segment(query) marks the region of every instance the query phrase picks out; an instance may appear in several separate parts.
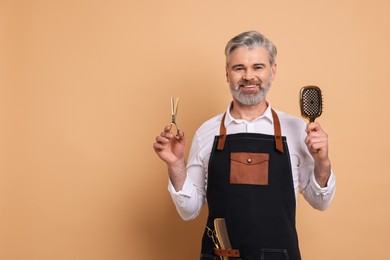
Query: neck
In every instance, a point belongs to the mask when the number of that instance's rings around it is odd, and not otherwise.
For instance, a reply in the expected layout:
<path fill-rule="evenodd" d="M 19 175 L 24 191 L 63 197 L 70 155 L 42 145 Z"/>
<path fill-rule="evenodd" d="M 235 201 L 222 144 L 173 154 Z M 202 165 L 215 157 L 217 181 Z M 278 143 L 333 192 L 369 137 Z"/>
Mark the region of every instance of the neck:
<path fill-rule="evenodd" d="M 235 100 L 233 100 L 232 107 L 231 105 L 230 112 L 233 118 L 237 119 L 241 119 L 245 120 L 249 122 L 255 119 L 264 114 L 264 113 L 268 106 L 267 102 L 264 100 L 255 105 L 244 105 Z"/>

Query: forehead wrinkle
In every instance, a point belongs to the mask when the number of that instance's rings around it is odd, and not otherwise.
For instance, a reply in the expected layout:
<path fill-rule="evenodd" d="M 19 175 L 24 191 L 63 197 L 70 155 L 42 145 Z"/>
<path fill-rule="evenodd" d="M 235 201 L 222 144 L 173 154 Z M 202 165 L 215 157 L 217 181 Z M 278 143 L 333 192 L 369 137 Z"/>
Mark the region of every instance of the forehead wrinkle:
<path fill-rule="evenodd" d="M 239 55 L 239 57 L 240 63 L 245 64 L 249 64 L 254 65 L 251 63 L 265 65 L 266 67 L 266 63 L 270 63 L 268 50 L 263 47 L 256 47 L 252 48 L 240 47 L 233 50 L 227 58 L 226 60 L 226 64 L 228 67 L 231 63 L 233 55 L 234 56 Z M 239 52 L 241 54 L 236 54 Z"/>

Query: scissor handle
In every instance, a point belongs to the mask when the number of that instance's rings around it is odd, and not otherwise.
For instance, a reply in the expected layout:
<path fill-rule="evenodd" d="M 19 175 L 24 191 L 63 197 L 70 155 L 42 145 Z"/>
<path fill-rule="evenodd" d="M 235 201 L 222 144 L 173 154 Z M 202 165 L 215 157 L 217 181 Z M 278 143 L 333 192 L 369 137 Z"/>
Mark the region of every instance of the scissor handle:
<path fill-rule="evenodd" d="M 171 125 L 171 131 L 172 129 L 173 124 L 174 125 L 176 129 L 176 133 L 177 135 L 180 130 L 175 122 L 172 122 Z"/>

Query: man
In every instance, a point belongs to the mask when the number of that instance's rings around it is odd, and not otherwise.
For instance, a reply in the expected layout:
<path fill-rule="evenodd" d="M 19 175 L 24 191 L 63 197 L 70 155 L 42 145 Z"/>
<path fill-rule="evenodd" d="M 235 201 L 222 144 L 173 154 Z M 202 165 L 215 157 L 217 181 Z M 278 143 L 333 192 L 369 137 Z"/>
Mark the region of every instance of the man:
<path fill-rule="evenodd" d="M 214 229 L 214 218 L 224 218 L 232 247 L 239 251 L 240 257 L 229 259 L 287 259 L 294 260 L 301 259 L 298 244 L 295 222 L 296 198 L 299 191 L 315 209 L 325 210 L 331 202 L 335 191 L 335 180 L 328 155 L 328 137 L 318 122 L 307 124 L 301 119 L 273 109 L 266 98 L 277 70 L 275 60 L 277 51 L 273 43 L 257 31 L 249 31 L 238 35 L 230 40 L 225 48 L 226 62 L 226 76 L 233 99 L 226 112 L 207 121 L 199 128 L 194 136 L 187 166 L 184 159 L 185 141 L 184 131 L 179 131 L 176 136 L 168 125 L 157 138 L 153 146 L 156 153 L 167 165 L 169 177 L 169 190 L 179 214 L 185 221 L 197 217 L 207 199 L 209 214 L 202 242 L 201 259 L 222 259 L 221 256 L 229 256 L 229 250 L 214 250 L 213 238 L 208 231 Z"/>

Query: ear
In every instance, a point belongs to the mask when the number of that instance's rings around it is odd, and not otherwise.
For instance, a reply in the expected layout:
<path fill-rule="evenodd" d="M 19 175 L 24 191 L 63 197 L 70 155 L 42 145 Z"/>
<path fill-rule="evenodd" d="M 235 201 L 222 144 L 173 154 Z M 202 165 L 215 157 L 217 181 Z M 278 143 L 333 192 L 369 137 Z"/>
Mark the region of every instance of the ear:
<path fill-rule="evenodd" d="M 272 76 L 272 80 L 274 80 L 277 70 L 277 64 L 275 63 L 271 66 Z"/>

